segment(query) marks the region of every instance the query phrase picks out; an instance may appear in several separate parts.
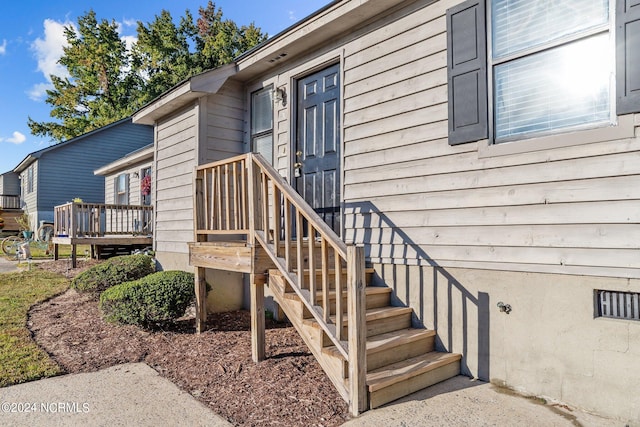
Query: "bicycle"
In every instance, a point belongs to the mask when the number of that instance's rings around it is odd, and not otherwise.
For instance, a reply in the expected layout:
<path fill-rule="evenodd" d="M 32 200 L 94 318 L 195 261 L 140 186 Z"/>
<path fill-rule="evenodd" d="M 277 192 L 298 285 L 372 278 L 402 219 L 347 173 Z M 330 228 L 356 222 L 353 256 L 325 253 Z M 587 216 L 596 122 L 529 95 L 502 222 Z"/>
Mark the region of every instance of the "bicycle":
<path fill-rule="evenodd" d="M 3 239 L 0 245 L 4 254 L 9 256 L 18 254 L 20 246 L 26 243 L 32 244 L 37 248 L 45 251 L 46 254 L 50 254 L 53 249 L 53 244 L 52 239 L 54 232 L 53 224 L 49 223 L 43 223 L 34 234 L 33 234 L 28 238 L 17 236 L 10 236 Z"/>

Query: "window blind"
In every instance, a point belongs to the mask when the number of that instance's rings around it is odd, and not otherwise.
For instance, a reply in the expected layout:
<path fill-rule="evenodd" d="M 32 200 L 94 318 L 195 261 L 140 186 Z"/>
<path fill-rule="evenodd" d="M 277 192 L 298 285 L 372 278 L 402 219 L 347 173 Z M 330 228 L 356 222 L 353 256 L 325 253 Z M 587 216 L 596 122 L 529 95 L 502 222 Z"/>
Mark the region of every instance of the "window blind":
<path fill-rule="evenodd" d="M 496 0 L 491 2 L 492 6 L 492 42 L 493 58 L 497 59 L 527 49 L 579 32 L 608 23 L 609 19 L 609 0 L 543 0 L 539 1 L 523 0 Z"/>

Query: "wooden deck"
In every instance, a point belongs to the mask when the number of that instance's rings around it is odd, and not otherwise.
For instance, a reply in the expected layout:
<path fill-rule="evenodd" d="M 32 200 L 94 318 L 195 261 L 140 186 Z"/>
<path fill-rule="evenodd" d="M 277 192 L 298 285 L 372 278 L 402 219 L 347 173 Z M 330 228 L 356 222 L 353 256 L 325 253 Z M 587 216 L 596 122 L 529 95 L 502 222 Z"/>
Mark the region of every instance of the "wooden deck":
<path fill-rule="evenodd" d="M 153 207 L 147 206 L 78 203 L 69 203 L 54 207 L 54 234 L 52 240 L 54 244 L 54 258 L 57 259 L 58 245 L 63 244 L 72 246 L 71 254 L 73 267 L 76 267 L 76 253 L 77 245 L 90 245 L 92 249 L 92 255 L 99 252 L 95 247 L 115 246 L 119 247 L 128 246 L 134 247 L 149 246 L 153 245 Z"/>

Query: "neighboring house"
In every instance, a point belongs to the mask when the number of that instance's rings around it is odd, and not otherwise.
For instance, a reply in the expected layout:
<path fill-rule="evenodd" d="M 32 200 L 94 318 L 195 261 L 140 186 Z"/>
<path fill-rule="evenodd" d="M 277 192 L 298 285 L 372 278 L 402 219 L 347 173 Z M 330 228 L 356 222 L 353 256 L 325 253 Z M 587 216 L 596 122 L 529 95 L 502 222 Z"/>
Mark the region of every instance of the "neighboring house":
<path fill-rule="evenodd" d="M 146 126 L 136 126 L 131 123 L 131 118 L 127 118 L 61 143 L 53 145 L 27 155 L 13 171 L 20 176 L 21 186 L 22 208 L 31 215 L 32 227 L 36 228 L 40 221 L 54 221 L 54 207 L 79 198 L 86 202 L 104 203 L 104 178 L 94 175 L 94 170 L 135 150 L 150 144 L 153 140 L 153 128 Z"/>
<path fill-rule="evenodd" d="M 108 204 L 151 206 L 152 202 L 152 177 L 154 149 L 153 144 L 150 144 L 108 164 L 99 168 L 94 171 L 94 175 L 104 176 L 104 202 Z"/>
<path fill-rule="evenodd" d="M 0 175 L 0 209 L 20 209 L 20 181 L 18 175 L 13 172 L 6 172 Z"/>
<path fill-rule="evenodd" d="M 640 4 L 636 1 L 568 1 L 549 4 L 541 1 L 461 1 L 338 0 L 236 59 L 236 63 L 193 77 L 134 114 L 134 123 L 155 124 L 156 247 L 159 263 L 173 268 L 196 269 L 197 292 L 202 291 L 204 266 L 251 274 L 251 303 L 260 310 L 260 255 L 265 251 L 273 261 L 268 281 L 275 290 L 279 274 L 291 289 L 305 282 L 283 260 L 278 246 L 281 228 L 306 224 L 278 205 L 285 220 L 269 222 L 270 202 L 281 203 L 282 191 L 273 196 L 273 179 L 255 201 L 219 204 L 219 186 L 238 177 L 255 193 L 253 165 L 258 165 L 263 180 L 268 168 L 250 156 L 240 162 L 202 168 L 194 178 L 194 167 L 248 152 L 260 152 L 290 186 L 298 191 L 344 242 L 362 244 L 376 285 L 392 287 L 394 304 L 413 308 L 413 324 L 435 330 L 437 349 L 462 354 L 462 373 L 536 395 L 557 399 L 601 414 L 639 422 L 640 342 L 640 78 Z M 323 357 L 327 352 L 352 354 L 351 340 L 344 350 L 312 350 L 347 401 L 353 397 Z M 215 215 L 242 216 L 239 227 L 221 225 Z M 249 227 L 256 216 L 271 229 L 246 229 L 245 207 L 249 207 Z M 214 242 L 233 232 L 246 235 L 246 243 Z M 227 264 L 203 261 L 208 253 L 227 254 Z M 304 307 L 306 317 L 314 308 L 316 301 Z M 332 331 L 322 326 L 323 341 Z M 197 190 L 197 212 L 191 207 Z"/>

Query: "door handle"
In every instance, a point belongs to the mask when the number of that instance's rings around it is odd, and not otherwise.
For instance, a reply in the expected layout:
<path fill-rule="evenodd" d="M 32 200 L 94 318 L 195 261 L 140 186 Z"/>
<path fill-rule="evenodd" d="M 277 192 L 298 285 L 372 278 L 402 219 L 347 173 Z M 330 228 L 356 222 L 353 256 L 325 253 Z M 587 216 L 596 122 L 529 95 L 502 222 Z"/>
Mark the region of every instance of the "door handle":
<path fill-rule="evenodd" d="M 294 164 L 294 168 L 299 169 L 300 167 L 301 169 L 303 164 L 301 162 L 297 162 Z"/>

